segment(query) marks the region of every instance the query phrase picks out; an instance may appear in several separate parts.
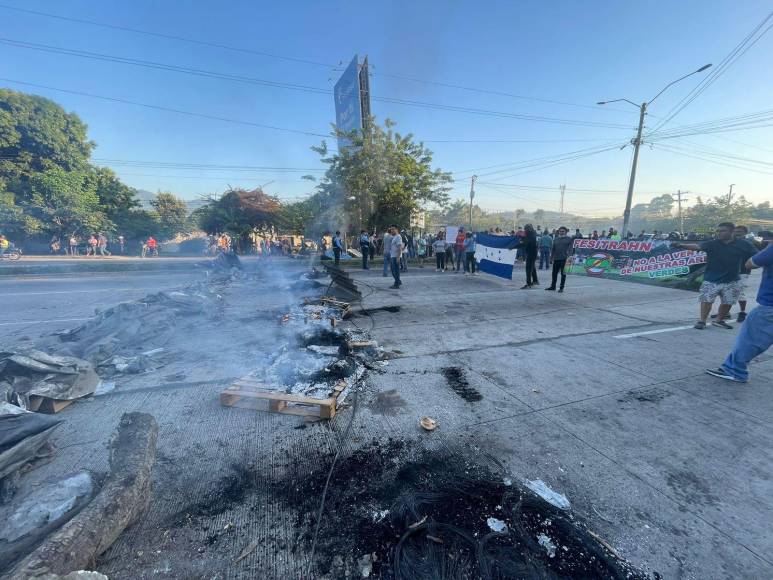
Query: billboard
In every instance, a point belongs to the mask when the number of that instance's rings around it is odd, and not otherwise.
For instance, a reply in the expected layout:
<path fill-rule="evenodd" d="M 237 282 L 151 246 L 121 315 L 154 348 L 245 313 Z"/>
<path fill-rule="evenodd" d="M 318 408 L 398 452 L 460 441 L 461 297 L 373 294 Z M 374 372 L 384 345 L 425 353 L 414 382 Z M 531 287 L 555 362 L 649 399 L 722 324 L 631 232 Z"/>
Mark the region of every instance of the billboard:
<path fill-rule="evenodd" d="M 654 284 L 689 289 L 696 289 L 706 261 L 706 252 L 672 248 L 669 240 L 628 241 L 576 239 L 573 244 L 575 252 L 571 258 L 570 273 L 583 275 Z"/>
<path fill-rule="evenodd" d="M 334 87 L 334 94 L 336 117 L 336 127 L 342 132 L 361 131 L 365 126 L 365 122 L 370 118 L 370 100 L 368 70 L 368 61 L 367 56 L 361 68 L 359 65 L 357 54 L 344 71 Z M 349 139 L 339 137 L 339 149 L 349 145 Z"/>

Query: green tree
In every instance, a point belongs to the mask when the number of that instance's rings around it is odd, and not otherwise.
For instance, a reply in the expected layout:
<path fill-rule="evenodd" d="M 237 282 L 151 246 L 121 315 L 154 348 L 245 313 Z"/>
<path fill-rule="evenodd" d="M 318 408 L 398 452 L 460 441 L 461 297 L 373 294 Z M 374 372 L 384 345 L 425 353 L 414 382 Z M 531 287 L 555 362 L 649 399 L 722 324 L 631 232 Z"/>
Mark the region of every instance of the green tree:
<path fill-rule="evenodd" d="M 281 218 L 279 200 L 266 194 L 259 188 L 250 191 L 242 189 L 232 189 L 226 192 L 219 198 L 211 198 L 209 203 L 196 210 L 195 214 L 200 228 L 209 234 L 228 233 L 236 240 L 238 251 L 247 246 L 250 233 L 270 230 L 280 224 Z"/>
<path fill-rule="evenodd" d="M 753 216 L 755 208 L 752 203 L 748 202 L 742 195 L 735 200 L 728 200 L 727 196 L 717 196 L 711 200 L 704 202 L 701 197 L 697 197 L 695 205 L 685 210 L 685 227 L 686 231 L 705 232 L 711 232 L 718 223 L 725 221 L 736 223 L 743 223 L 749 221 Z"/>
<path fill-rule="evenodd" d="M 122 183 L 111 169 L 104 167 L 95 167 L 92 172 L 92 178 L 95 184 L 95 190 L 100 206 L 106 217 L 114 223 L 118 229 L 122 229 L 124 220 L 128 219 L 128 214 L 140 208 L 141 204 L 136 195 L 136 190 Z"/>
<path fill-rule="evenodd" d="M 535 225 L 545 225 L 542 223 L 545 217 L 545 211 L 541 209 L 538 209 L 533 212 L 534 219 L 536 223 Z"/>
<path fill-rule="evenodd" d="M 112 224 L 100 209 L 95 183 L 88 172 L 80 171 L 69 171 L 59 168 L 53 168 L 46 171 L 33 174 L 29 181 L 29 196 L 26 211 L 42 225 L 40 229 L 44 232 L 62 237 L 75 233 L 83 234 L 100 230 L 111 230 Z"/>
<path fill-rule="evenodd" d="M 317 200 L 322 210 L 315 218 L 314 229 L 318 231 L 339 228 L 353 231 L 361 228 L 381 230 L 391 222 L 407 227 L 412 214 L 428 204 L 446 205 L 450 186 L 451 174 L 432 167 L 432 152 L 421 143 L 414 142 L 412 134 L 402 135 L 393 131 L 394 123 L 387 119 L 382 127 L 372 121 L 367 131 L 342 135 L 349 139 L 350 145 L 333 154 L 329 152 L 325 142 L 313 149 L 328 167 L 322 181 L 317 187 Z"/>
<path fill-rule="evenodd" d="M 158 235 L 163 239 L 169 239 L 174 238 L 177 234 L 186 232 L 188 224 L 187 216 L 188 212 L 186 203 L 181 199 L 169 192 L 158 192 L 154 199 L 150 202 L 158 217 Z"/>
<path fill-rule="evenodd" d="M 87 140 L 87 127 L 75 114 L 65 112 L 63 108 L 51 100 L 6 89 L 0 89 L 0 178 L 6 181 L 8 188 L 16 193 L 21 193 L 26 183 L 34 174 L 58 168 L 68 171 L 80 171 L 86 169 L 94 143 Z"/>

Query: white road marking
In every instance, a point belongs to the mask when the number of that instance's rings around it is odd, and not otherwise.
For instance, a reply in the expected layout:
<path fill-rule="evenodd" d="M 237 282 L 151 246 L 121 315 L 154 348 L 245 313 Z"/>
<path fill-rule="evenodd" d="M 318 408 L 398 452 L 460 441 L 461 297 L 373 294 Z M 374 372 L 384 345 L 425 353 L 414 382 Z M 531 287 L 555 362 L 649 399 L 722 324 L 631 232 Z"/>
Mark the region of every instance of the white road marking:
<path fill-rule="evenodd" d="M 670 332 L 687 329 L 693 328 L 692 324 L 691 326 L 682 326 L 641 332 L 619 335 L 613 337 L 615 338 L 619 338 L 623 339 L 647 335 L 657 334 Z"/>
<path fill-rule="evenodd" d="M 145 289 L 129 288 L 106 288 L 104 289 L 74 290 L 55 291 L 35 292 L 27 292 L 5 293 L 1 295 L 5 297 L 10 296 L 20 296 L 43 295 L 69 294 L 74 293 L 87 293 L 110 292 L 141 291 Z"/>
<path fill-rule="evenodd" d="M 0 326 L 19 325 L 49 323 L 63 322 L 82 321 L 90 320 L 94 317 L 87 317 L 85 318 L 79 318 L 59 319 L 41 320 L 37 320 L 14 322 L 6 322 L 0 323 Z"/>

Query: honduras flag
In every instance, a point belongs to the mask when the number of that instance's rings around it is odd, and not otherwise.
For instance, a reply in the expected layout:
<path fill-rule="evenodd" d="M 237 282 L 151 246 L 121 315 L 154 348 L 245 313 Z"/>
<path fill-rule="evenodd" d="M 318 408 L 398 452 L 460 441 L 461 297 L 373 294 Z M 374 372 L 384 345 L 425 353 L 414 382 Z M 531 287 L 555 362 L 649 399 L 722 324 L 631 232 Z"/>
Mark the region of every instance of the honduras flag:
<path fill-rule="evenodd" d="M 508 279 L 512 279 L 513 266 L 516 259 L 516 249 L 509 249 L 518 243 L 518 238 L 513 236 L 498 236 L 481 233 L 476 234 L 476 252 L 475 257 L 479 264 L 479 270 L 485 273 Z"/>

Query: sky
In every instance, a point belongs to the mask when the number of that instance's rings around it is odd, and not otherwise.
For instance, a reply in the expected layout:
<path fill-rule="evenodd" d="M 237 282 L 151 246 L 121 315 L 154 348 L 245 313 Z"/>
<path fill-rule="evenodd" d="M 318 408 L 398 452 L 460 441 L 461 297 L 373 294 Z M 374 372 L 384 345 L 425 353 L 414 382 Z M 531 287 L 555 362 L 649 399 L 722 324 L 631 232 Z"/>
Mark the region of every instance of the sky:
<path fill-rule="evenodd" d="M 371 2 L 353 1 L 235 2 L 132 0 L 0 0 L 0 86 L 49 97 L 87 122 L 97 164 L 111 166 L 128 185 L 150 191 L 169 190 L 188 200 L 234 187 L 257 187 L 288 201 L 308 195 L 315 185 L 301 175 L 322 175 L 323 166 L 310 147 L 320 143 L 335 120 L 332 87 L 355 53 L 371 64 L 372 111 L 378 120 L 392 119 L 400 132 L 413 134 L 434 152 L 434 165 L 455 174 L 452 198 L 468 197 L 471 175 L 478 174 L 475 202 L 486 210 L 559 210 L 559 185 L 566 184 L 564 211 L 588 216 L 621 215 L 624 205 L 639 109 L 624 101 L 600 107 L 597 101 L 625 98 L 637 103 L 650 100 L 668 83 L 711 62 L 715 67 L 674 84 L 649 106 L 633 202 L 646 202 L 656 195 L 688 190 L 687 203 L 732 191 L 756 203 L 772 200 L 773 126 L 668 139 L 645 138 L 772 10 L 769 0 L 652 2 L 501 1 L 473 2 L 445 0 Z M 767 111 L 771 120 L 773 34 L 770 30 L 660 130 L 664 132 L 685 125 Z M 201 41 L 194 43 L 22 12 L 10 7 Z M 102 60 L 117 57 L 205 71 L 205 76 Z M 548 165 L 541 159 L 573 153 L 569 161 Z"/>

